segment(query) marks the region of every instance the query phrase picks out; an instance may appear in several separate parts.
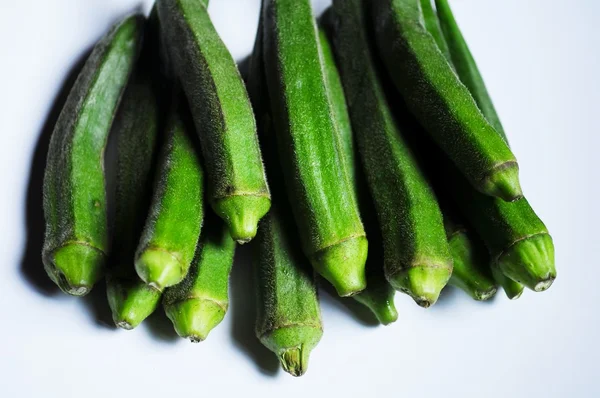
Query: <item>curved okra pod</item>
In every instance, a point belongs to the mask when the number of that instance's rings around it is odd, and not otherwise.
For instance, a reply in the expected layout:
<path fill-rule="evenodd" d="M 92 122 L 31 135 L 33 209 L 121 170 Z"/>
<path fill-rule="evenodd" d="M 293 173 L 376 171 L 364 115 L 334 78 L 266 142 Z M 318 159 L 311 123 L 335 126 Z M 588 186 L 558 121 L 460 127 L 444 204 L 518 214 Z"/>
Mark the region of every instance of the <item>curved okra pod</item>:
<path fill-rule="evenodd" d="M 370 249 L 367 257 L 366 268 L 367 288 L 353 297 L 357 301 L 369 308 L 380 322 L 385 325 L 395 322 L 399 318 L 394 302 L 395 291 L 384 277 L 382 241 L 368 189 L 365 179 L 362 173 L 359 156 L 354 144 L 354 136 L 341 79 L 336 65 L 333 52 L 323 25 L 328 25 L 332 10 L 328 9 L 322 18 L 322 25 L 319 30 L 319 36 L 323 59 L 326 82 L 333 109 L 333 115 L 339 127 L 338 147 L 340 151 L 342 162 L 352 186 L 356 201 L 359 205 L 360 213 L 370 241 Z"/>
<path fill-rule="evenodd" d="M 463 225 L 459 224 L 454 221 L 454 214 L 445 213 L 445 225 L 454 265 L 452 276 L 449 283 L 454 286 L 459 288 L 468 294 L 474 299 L 480 301 L 488 300 L 496 294 L 497 288 L 491 272 L 489 254 L 483 242 Z"/>
<path fill-rule="evenodd" d="M 474 188 L 483 193 L 510 201 L 520 198 L 522 194 L 519 183 L 517 162 L 509 147 L 485 118 L 465 85 L 461 82 L 435 41 L 424 25 L 420 0 L 372 0 L 370 9 L 381 55 L 396 86 L 412 112 L 437 144 L 441 148 Z"/>
<path fill-rule="evenodd" d="M 213 210 L 228 224 L 232 237 L 240 243 L 249 242 L 255 235 L 258 222 L 270 209 L 270 197 L 256 134 L 256 125 L 247 93 L 234 61 L 214 28 L 204 3 L 196 0 L 159 0 L 156 4 L 170 54 L 170 60 L 187 96 L 201 141 L 201 146 L 206 165 L 208 197 Z"/>
<path fill-rule="evenodd" d="M 501 136 L 507 141 L 506 135 L 504 129 L 485 85 L 484 81 L 475 61 L 454 17 L 447 0 L 435 0 L 439 22 L 449 50 L 452 62 L 460 79 L 469 90 L 477 104 L 488 121 Z"/>
<path fill-rule="evenodd" d="M 115 123 L 114 133 L 117 137 L 117 159 L 116 212 L 112 250 L 107 278 L 107 293 L 115 324 L 126 329 L 132 329 L 154 311 L 161 293 L 142 282 L 136 274 L 134 265 L 135 253 L 149 208 L 157 149 L 157 143 L 160 120 L 159 111 L 159 80 L 153 72 L 153 53 L 152 41 L 146 41 L 142 55 L 124 95 Z"/>
<path fill-rule="evenodd" d="M 393 116 L 380 80 L 380 66 L 369 41 L 367 23 L 360 0 L 334 1 L 333 7 L 332 36 L 352 121 L 364 170 L 377 213 L 383 238 L 385 274 L 394 288 L 406 292 L 420 305 L 428 307 L 436 302 L 440 292 L 450 279 L 452 268 L 452 261 L 444 229 L 442 215 L 434 193 L 418 165 L 406 139 L 416 133 L 408 123 Z"/>
<path fill-rule="evenodd" d="M 294 376 L 301 376 L 306 372 L 310 353 L 319 341 L 323 333 L 315 278 L 309 262 L 297 245 L 298 238 L 291 210 L 282 184 L 284 177 L 280 168 L 272 121 L 269 112 L 270 102 L 264 74 L 264 64 L 262 56 L 262 17 L 250 66 L 248 82 L 249 91 L 257 117 L 260 138 L 269 177 L 273 182 L 273 207 L 261 221 L 255 244 L 257 255 L 255 264 L 257 295 L 257 308 L 256 335 L 265 346 L 276 354 L 284 370 Z"/>
<path fill-rule="evenodd" d="M 104 151 L 113 120 L 123 92 L 140 51 L 144 20 L 142 16 L 136 15 L 127 18 L 113 27 L 110 31 L 94 48 L 70 93 L 53 132 L 49 148 L 43 189 L 44 195 L 43 203 L 46 223 L 45 238 L 42 255 L 44 266 L 49 276 L 64 292 L 74 295 L 85 295 L 102 276 L 106 259 L 108 242 L 104 164 Z"/>
<path fill-rule="evenodd" d="M 211 330 L 217 326 L 223 319 L 227 311 L 229 303 L 228 293 L 229 275 L 234 261 L 235 243 L 229 233 L 227 226 L 220 218 L 208 211 L 193 263 L 185 279 L 177 285 L 167 289 L 164 294 L 163 303 L 166 314 L 173 324 L 178 335 L 194 342 L 204 341 Z"/>
<path fill-rule="evenodd" d="M 304 251 L 316 270 L 335 287 L 340 296 L 350 296 L 361 291 L 366 287 L 365 266 L 368 244 L 350 183 L 341 162 L 336 140 L 338 127 L 333 118 L 333 109 L 327 92 L 315 19 L 309 0 L 265 0 L 263 4 L 264 32 L 264 53 L 266 73 L 272 112 L 285 182 Z"/>
<path fill-rule="evenodd" d="M 184 102 L 182 98 L 177 101 L 170 113 L 165 134 L 165 139 L 157 172 L 150 210 L 137 249 L 135 261 L 135 269 L 142 280 L 159 291 L 181 282 L 186 275 L 193 260 L 203 221 L 203 210 L 204 178 L 201 160 L 192 136 L 193 128 Z"/>

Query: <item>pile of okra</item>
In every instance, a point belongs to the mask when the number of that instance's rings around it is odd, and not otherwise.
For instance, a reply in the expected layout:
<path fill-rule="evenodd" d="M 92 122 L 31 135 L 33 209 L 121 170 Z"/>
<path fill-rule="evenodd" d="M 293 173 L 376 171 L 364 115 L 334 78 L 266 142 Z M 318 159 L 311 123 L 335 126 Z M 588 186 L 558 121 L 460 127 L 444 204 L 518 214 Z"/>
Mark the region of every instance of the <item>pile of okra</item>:
<path fill-rule="evenodd" d="M 476 64 L 446 0 L 337 0 L 317 19 L 308 0 L 263 0 L 253 53 L 238 67 L 212 24 L 208 11 L 208 0 L 157 0 L 149 16 L 133 15 L 116 24 L 94 47 L 71 91 L 51 137 L 44 182 L 45 239 L 42 256 L 47 275 L 66 293 L 83 297 L 101 279 L 106 277 L 107 297 L 116 326 L 132 330 L 161 304 L 179 336 L 202 342 L 222 320 L 228 308 L 228 281 L 236 246 L 249 243 L 253 252 L 254 284 L 257 294 L 256 337 L 279 358 L 283 368 L 296 377 L 306 372 L 309 354 L 323 335 L 316 283 L 320 277 L 339 294 L 366 305 L 381 324 L 390 324 L 398 318 L 394 303 L 395 290 L 403 292 L 424 308 L 434 305 L 447 283 L 462 289 L 476 300 L 489 300 L 500 286 L 511 300 L 518 298 L 526 287 L 538 293 L 549 288 L 556 276 L 552 238 L 523 195 L 518 178 L 518 164 Z M 117 147 L 114 221 L 108 222 L 104 151 L 110 135 Z"/>

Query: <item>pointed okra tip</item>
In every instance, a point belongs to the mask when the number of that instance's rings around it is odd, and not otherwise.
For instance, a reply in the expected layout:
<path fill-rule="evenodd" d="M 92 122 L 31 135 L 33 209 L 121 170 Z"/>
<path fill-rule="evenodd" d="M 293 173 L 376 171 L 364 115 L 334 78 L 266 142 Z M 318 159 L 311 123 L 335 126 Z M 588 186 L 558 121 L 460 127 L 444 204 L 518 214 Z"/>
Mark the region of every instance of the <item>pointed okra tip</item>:
<path fill-rule="evenodd" d="M 413 266 L 396 274 L 389 279 L 389 282 L 397 289 L 411 296 L 418 305 L 424 308 L 428 308 L 436 303 L 442 290 L 447 284 L 450 279 L 452 271 L 451 267 L 443 264 L 430 265 Z"/>
<path fill-rule="evenodd" d="M 135 268 L 138 275 L 144 282 L 162 292 L 167 287 L 173 286 L 182 281 L 185 276 L 184 267 L 178 255 L 163 249 L 155 248 L 148 248 L 141 253 L 135 262 Z"/>
<path fill-rule="evenodd" d="M 303 344 L 297 347 L 288 348 L 281 351 L 278 355 L 282 367 L 286 372 L 295 377 L 299 377 L 303 375 L 307 371 L 309 355 L 310 355 L 310 350 L 306 349 Z"/>
<path fill-rule="evenodd" d="M 109 278 L 107 281 L 107 296 L 112 315 L 113 320 L 116 326 L 123 329 L 129 330 L 133 329 L 154 312 L 159 302 L 161 295 L 159 291 L 151 287 L 140 281 L 133 281 L 116 278 Z"/>
<path fill-rule="evenodd" d="M 354 299 L 368 308 L 375 316 L 380 324 L 387 326 L 397 321 L 398 317 L 398 313 L 394 301 L 394 294 L 395 292 L 391 286 L 384 280 L 386 286 L 380 287 L 378 286 L 374 288 L 372 286 L 373 281 L 368 281 L 368 287 L 362 292 L 354 296 Z"/>
<path fill-rule="evenodd" d="M 506 276 L 536 292 L 541 292 L 549 289 L 556 277 L 553 240 L 549 234 L 544 233 L 522 239 L 514 244 L 502 253 L 498 259 L 497 264 L 499 268 Z"/>
<path fill-rule="evenodd" d="M 519 168 L 516 161 L 512 161 L 503 164 L 493 169 L 491 173 L 483 180 L 481 191 L 490 196 L 498 197 L 505 201 L 510 202 L 517 200 L 523 197 L 523 193 L 521 187 L 519 179 Z"/>
<path fill-rule="evenodd" d="M 368 249 L 368 242 L 365 236 L 357 236 L 328 247 L 314 254 L 311 258 L 312 263 L 317 272 L 333 285 L 340 297 L 347 297 L 352 296 L 362 291 L 366 288 L 366 282 L 365 267 Z"/>
<path fill-rule="evenodd" d="M 166 315 L 171 321 L 178 335 L 183 338 L 186 338 L 195 343 L 204 341 L 215 327 L 220 324 L 224 317 L 227 310 L 227 305 L 211 299 L 197 298 L 191 298 L 173 303 L 164 303 L 164 307 Z"/>
<path fill-rule="evenodd" d="M 49 276 L 59 287 L 65 293 L 76 296 L 83 296 L 89 293 L 96 282 L 102 278 L 104 272 L 105 260 L 105 256 L 102 251 L 88 244 L 80 243 L 70 243 L 44 256 L 44 262 L 46 270 Z"/>
<path fill-rule="evenodd" d="M 378 320 L 381 324 L 386 326 L 391 324 L 397 321 L 398 317 L 398 313 L 395 306 L 393 302 L 386 303 L 388 304 L 375 306 L 371 308 L 372 311 L 375 315 Z"/>
<path fill-rule="evenodd" d="M 235 195 L 217 200 L 213 204 L 213 209 L 217 215 L 225 221 L 229 229 L 231 237 L 239 244 L 244 244 L 249 242 L 256 236 L 259 220 L 269 211 L 271 204 L 270 196 L 244 195 Z"/>

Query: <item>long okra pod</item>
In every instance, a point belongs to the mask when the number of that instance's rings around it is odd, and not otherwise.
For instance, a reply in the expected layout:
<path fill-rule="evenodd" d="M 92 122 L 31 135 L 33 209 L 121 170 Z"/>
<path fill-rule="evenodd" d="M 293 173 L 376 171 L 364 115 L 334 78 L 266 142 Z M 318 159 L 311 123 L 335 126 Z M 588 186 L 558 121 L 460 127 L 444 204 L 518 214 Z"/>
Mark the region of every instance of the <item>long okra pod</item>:
<path fill-rule="evenodd" d="M 428 32 L 432 35 L 437 45 L 440 50 L 449 61 L 451 58 L 450 51 L 442 30 L 436 11 L 433 6 L 433 0 L 420 0 L 425 27 Z"/>
<path fill-rule="evenodd" d="M 206 8 L 207 3 L 196 0 L 159 0 L 156 5 L 170 52 L 170 60 L 187 96 L 199 135 L 206 167 L 208 193 L 213 210 L 228 224 L 232 237 L 241 244 L 247 242 L 255 236 L 259 219 L 266 214 L 270 206 L 270 197 L 256 134 L 256 125 L 247 93 L 234 61 L 215 29 Z"/>
<path fill-rule="evenodd" d="M 104 164 L 104 151 L 114 116 L 141 47 L 144 20 L 143 16 L 137 15 L 127 18 L 112 28 L 108 34 L 96 45 L 79 76 L 60 115 L 52 136 L 49 148 L 43 190 L 44 198 L 43 202 L 46 225 L 45 238 L 42 255 L 45 268 L 51 279 L 65 292 L 74 295 L 85 295 L 102 276 L 106 259 L 108 242 Z"/>
<path fill-rule="evenodd" d="M 231 237 L 225 223 L 208 209 L 206 218 L 193 263 L 186 277 L 181 283 L 166 290 L 163 299 L 163 306 L 168 317 L 172 322 L 176 331 L 181 337 L 188 338 L 193 342 L 199 342 L 206 339 L 210 331 L 216 327 L 223 319 L 228 309 L 229 301 L 228 292 L 229 276 L 233 263 L 235 248 L 235 243 Z"/>
<path fill-rule="evenodd" d="M 323 15 L 319 32 L 319 36 L 323 57 L 326 82 L 333 108 L 333 115 L 339 127 L 338 131 L 339 135 L 338 144 L 342 161 L 351 184 L 370 243 L 370 247 L 366 264 L 367 288 L 352 298 L 368 307 L 382 324 L 387 325 L 396 321 L 398 317 L 394 302 L 395 291 L 385 278 L 383 266 L 383 252 L 381 235 L 377 223 L 375 213 L 361 167 L 358 151 L 354 144 L 354 136 L 341 79 L 336 64 L 333 52 L 326 31 L 326 26 L 330 25 L 331 8 Z"/>
<path fill-rule="evenodd" d="M 410 109 L 432 138 L 474 187 L 483 193 L 510 201 L 520 198 L 522 194 L 518 177 L 518 164 L 511 150 L 485 118 L 467 88 L 459 79 L 432 36 L 424 25 L 420 0 L 373 0 L 370 7 L 380 52 L 388 70 Z"/>
<path fill-rule="evenodd" d="M 420 305 L 427 307 L 435 303 L 441 291 L 451 277 L 452 261 L 444 229 L 441 211 L 431 187 L 420 169 L 406 141 L 407 137 L 415 133 L 410 125 L 393 116 L 380 80 L 380 69 L 369 40 L 367 23 L 360 0 L 333 1 L 333 40 L 359 151 L 371 194 L 373 198 L 383 236 L 385 273 L 388 280 L 396 289 L 406 292 Z"/>
<path fill-rule="evenodd" d="M 262 57 L 262 18 L 250 66 L 249 91 L 257 117 L 260 137 L 270 180 L 275 182 L 272 187 L 273 199 L 273 207 L 261 222 L 256 241 L 257 258 L 256 263 L 257 308 L 256 335 L 263 344 L 277 355 L 284 370 L 295 376 L 300 376 L 306 372 L 310 353 L 322 337 L 322 326 L 314 273 L 307 258 L 303 254 L 297 243 L 298 236 L 294 224 L 293 216 L 283 186 L 283 175 L 280 169 L 272 122 L 270 117 L 268 93 L 264 76 L 264 63 Z"/>
<path fill-rule="evenodd" d="M 124 95 L 113 131 L 117 136 L 117 155 L 116 212 L 112 250 L 107 278 L 108 294 L 110 305 L 113 311 L 113 320 L 117 326 L 129 329 L 133 328 L 153 312 L 160 297 L 160 293 L 140 280 L 136 274 L 134 265 L 135 253 L 149 208 L 152 188 L 154 166 L 156 158 L 158 134 L 160 127 L 159 105 L 160 91 L 160 80 L 153 69 L 155 63 L 153 42 L 149 39 L 147 34 L 142 55 Z"/>
<path fill-rule="evenodd" d="M 316 270 L 335 287 L 340 296 L 350 296 L 366 288 L 365 267 L 368 244 L 350 183 L 342 165 L 336 139 L 338 126 L 333 118 L 333 111 L 326 87 L 316 24 L 309 0 L 265 0 L 263 4 L 265 68 L 282 168 L 285 175 L 285 182 L 304 250 Z"/>

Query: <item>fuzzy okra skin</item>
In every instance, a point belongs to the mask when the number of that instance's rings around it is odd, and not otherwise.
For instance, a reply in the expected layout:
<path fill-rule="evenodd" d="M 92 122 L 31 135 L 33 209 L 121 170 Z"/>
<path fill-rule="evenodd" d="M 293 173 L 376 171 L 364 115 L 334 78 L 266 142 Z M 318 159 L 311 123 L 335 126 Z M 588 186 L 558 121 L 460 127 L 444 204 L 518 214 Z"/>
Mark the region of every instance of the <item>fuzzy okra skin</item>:
<path fill-rule="evenodd" d="M 246 243 L 255 236 L 258 222 L 270 208 L 270 196 L 258 143 L 255 120 L 246 90 L 234 61 L 215 29 L 206 8 L 206 4 L 197 0 L 158 0 L 157 7 L 159 16 L 170 54 L 170 60 L 187 96 L 199 135 L 206 167 L 208 195 L 213 210 L 227 223 L 233 238 L 240 243 Z"/>
<path fill-rule="evenodd" d="M 483 242 L 463 225 L 457 222 L 455 214 L 446 210 L 444 221 L 454 265 L 452 275 L 449 284 L 459 288 L 468 294 L 474 299 L 480 301 L 490 300 L 496 293 L 497 289 L 496 284 L 491 272 L 489 254 Z"/>
<path fill-rule="evenodd" d="M 436 143 L 477 190 L 488 195 L 498 197 L 508 201 L 516 200 L 522 196 L 518 175 L 518 164 L 511 150 L 485 118 L 465 85 L 461 82 L 435 41 L 424 25 L 420 0 L 372 0 L 370 9 L 381 55 L 398 91 L 402 94 L 410 109 Z"/>
<path fill-rule="evenodd" d="M 175 101 L 168 119 L 165 134 L 165 138 L 156 174 L 155 183 L 150 210 L 137 249 L 135 259 L 135 268 L 140 278 L 146 283 L 160 291 L 167 287 L 172 286 L 182 281 L 186 275 L 193 260 L 203 221 L 204 174 L 199 153 L 193 139 L 193 126 L 189 118 L 184 99 L 180 98 Z"/>
<path fill-rule="evenodd" d="M 434 39 L 436 44 L 445 57 L 449 60 L 451 59 L 450 50 L 447 43 L 440 24 L 437 13 L 433 6 L 433 0 L 420 0 L 422 12 L 423 17 L 426 30 L 432 35 Z"/>
<path fill-rule="evenodd" d="M 116 212 L 112 250 L 107 274 L 107 294 L 114 321 L 117 326 L 127 329 L 134 328 L 153 312 L 160 298 L 160 293 L 140 280 L 136 273 L 134 265 L 135 253 L 148 211 L 151 196 L 154 164 L 156 160 L 158 133 L 160 128 L 159 103 L 160 92 L 158 79 L 153 70 L 153 41 L 145 40 L 144 50 L 126 90 L 114 124 L 113 134 L 117 134 L 117 153 Z"/>
<path fill-rule="evenodd" d="M 437 11 L 437 15 L 453 64 L 460 79 L 469 90 L 477 104 L 488 121 L 502 137 L 506 140 L 506 135 L 503 127 L 492 101 L 482 76 L 456 21 L 447 0 L 435 0 Z"/>
<path fill-rule="evenodd" d="M 144 16 L 134 15 L 115 25 L 94 48 L 70 93 L 53 132 L 49 148 L 43 188 L 43 202 L 46 226 L 42 257 L 45 269 L 52 280 L 66 293 L 79 296 L 87 294 L 103 275 L 108 248 L 105 177 L 104 172 L 104 152 L 111 126 L 123 92 L 140 51 L 143 32 Z"/>
<path fill-rule="evenodd" d="M 368 37 L 368 23 L 362 11 L 364 4 L 359 0 L 333 1 L 333 45 L 337 57 L 355 134 L 364 170 L 377 213 L 384 247 L 384 264 L 386 277 L 393 287 L 407 293 L 420 305 L 428 307 L 436 302 L 440 292 L 450 279 L 452 268 L 452 261 L 444 229 L 442 215 L 434 193 L 418 165 L 405 139 L 415 132 L 409 124 L 394 118 L 379 78 L 380 70 Z"/>
<path fill-rule="evenodd" d="M 248 89 L 257 118 L 260 139 L 270 180 L 275 182 L 272 187 L 273 207 L 261 221 L 254 247 L 257 253 L 255 264 L 255 282 L 257 290 L 257 308 L 256 331 L 257 338 L 269 349 L 276 354 L 284 370 L 294 376 L 301 376 L 307 371 L 309 355 L 312 350 L 319 342 L 323 332 L 315 276 L 310 264 L 297 243 L 298 237 L 293 216 L 284 187 L 284 176 L 281 170 L 270 112 L 270 101 L 264 73 L 264 63 L 262 55 L 263 22 L 261 17 L 255 45 L 249 68 Z"/>
<path fill-rule="evenodd" d="M 264 0 L 263 5 L 264 31 L 264 59 L 272 113 L 275 123 L 276 139 L 280 152 L 281 166 L 284 172 L 286 186 L 304 250 L 316 270 L 335 287 L 340 296 L 350 296 L 363 290 L 366 286 L 365 271 L 368 243 L 352 188 L 342 165 L 336 139 L 338 126 L 333 118 L 333 110 L 326 87 L 316 24 L 309 0 Z"/>
<path fill-rule="evenodd" d="M 370 243 L 370 247 L 366 263 L 367 288 L 352 298 L 369 308 L 380 322 L 385 325 L 391 324 L 397 320 L 398 315 L 394 302 L 395 291 L 385 278 L 383 267 L 382 241 L 377 223 L 374 209 L 368 194 L 368 188 L 361 167 L 358 153 L 354 144 L 354 136 L 341 79 L 336 64 L 333 52 L 326 31 L 332 11 L 328 9 L 322 18 L 319 30 L 319 38 L 322 51 L 326 82 L 334 112 L 334 118 L 339 126 L 338 133 L 338 146 L 341 158 L 353 190 Z"/>
<path fill-rule="evenodd" d="M 211 212 L 207 211 L 206 219 L 198 245 L 193 263 L 185 279 L 180 283 L 166 290 L 163 299 L 163 304 L 167 317 L 171 320 L 178 335 L 194 342 L 204 341 L 211 330 L 215 328 L 223 319 L 227 311 L 229 303 L 228 291 L 229 281 L 229 275 L 233 264 L 235 249 L 235 242 L 231 237 L 225 223 Z"/>

